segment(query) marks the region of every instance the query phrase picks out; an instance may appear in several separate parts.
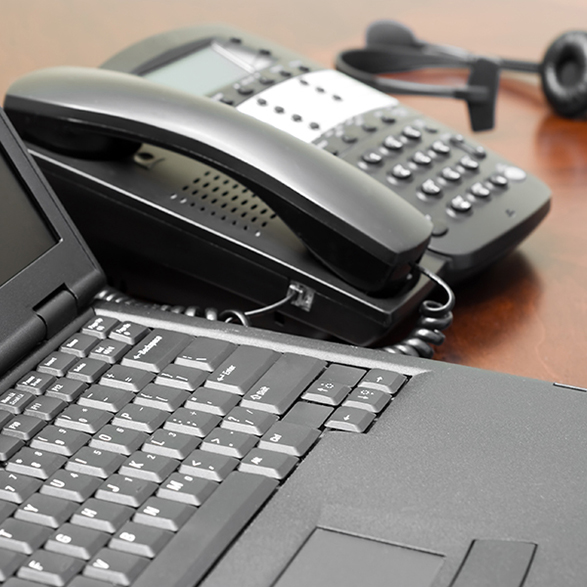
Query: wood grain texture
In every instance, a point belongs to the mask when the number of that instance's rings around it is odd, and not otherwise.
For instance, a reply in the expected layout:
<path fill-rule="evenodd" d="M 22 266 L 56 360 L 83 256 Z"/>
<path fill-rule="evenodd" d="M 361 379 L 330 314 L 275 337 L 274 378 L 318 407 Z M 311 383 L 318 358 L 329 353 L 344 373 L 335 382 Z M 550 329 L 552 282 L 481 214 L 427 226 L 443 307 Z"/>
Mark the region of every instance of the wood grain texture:
<path fill-rule="evenodd" d="M 228 23 L 275 41 L 329 66 L 339 50 L 361 45 L 366 26 L 379 18 L 394 18 L 410 26 L 423 39 L 462 46 L 475 52 L 527 59 L 540 59 L 549 43 L 563 31 L 587 26 L 587 4 L 582 0 L 413 0 L 403 3 L 375 0 L 351 3 L 334 0 L 298 0 L 291 2 L 269 0 L 60 0 L 2 0 L 0 26 L 0 92 L 3 96 L 11 82 L 34 69 L 55 65 L 98 65 L 113 53 L 146 36 L 178 27 L 213 22 Z M 474 279 L 458 287 L 454 323 L 437 359 L 587 387 L 587 121 L 565 121 L 550 113 L 535 78 L 528 76 L 504 76 L 499 94 L 496 129 L 477 137 L 486 145 L 543 180 L 553 189 L 553 209 L 545 221 L 516 251 Z M 402 100 L 463 133 L 470 132 L 464 104 L 452 100 L 411 97 Z"/>

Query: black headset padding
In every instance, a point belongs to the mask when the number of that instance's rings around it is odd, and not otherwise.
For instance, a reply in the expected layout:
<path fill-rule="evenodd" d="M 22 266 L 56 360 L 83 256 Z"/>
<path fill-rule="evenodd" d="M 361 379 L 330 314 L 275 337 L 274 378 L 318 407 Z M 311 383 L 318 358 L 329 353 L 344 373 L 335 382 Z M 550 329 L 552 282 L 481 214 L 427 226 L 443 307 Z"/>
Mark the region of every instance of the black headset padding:
<path fill-rule="evenodd" d="M 575 117 L 587 113 L 587 33 L 582 31 L 569 31 L 558 37 L 546 51 L 541 67 L 541 72 L 542 87 L 546 97 L 552 107 L 559 115 L 567 117 Z M 572 68 L 572 80 L 563 79 L 564 68 Z"/>
<path fill-rule="evenodd" d="M 422 42 L 418 40 L 410 29 L 401 23 L 393 20 L 380 20 L 373 23 L 367 28 L 366 35 L 366 42 L 367 46 L 376 45 L 393 45 L 416 46 L 421 46 Z"/>

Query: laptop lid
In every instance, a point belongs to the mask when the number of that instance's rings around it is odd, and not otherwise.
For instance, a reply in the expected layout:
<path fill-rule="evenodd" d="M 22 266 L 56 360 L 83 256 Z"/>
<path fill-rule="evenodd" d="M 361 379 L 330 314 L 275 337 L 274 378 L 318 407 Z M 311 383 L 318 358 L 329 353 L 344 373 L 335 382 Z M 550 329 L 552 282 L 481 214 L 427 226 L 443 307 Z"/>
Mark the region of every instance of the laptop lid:
<path fill-rule="evenodd" d="M 36 346 L 60 330 L 85 309 L 104 282 L 104 277 L 96 261 L 29 154 L 4 112 L 0 109 L 0 374 L 4 374 L 9 367 L 25 356 Z"/>

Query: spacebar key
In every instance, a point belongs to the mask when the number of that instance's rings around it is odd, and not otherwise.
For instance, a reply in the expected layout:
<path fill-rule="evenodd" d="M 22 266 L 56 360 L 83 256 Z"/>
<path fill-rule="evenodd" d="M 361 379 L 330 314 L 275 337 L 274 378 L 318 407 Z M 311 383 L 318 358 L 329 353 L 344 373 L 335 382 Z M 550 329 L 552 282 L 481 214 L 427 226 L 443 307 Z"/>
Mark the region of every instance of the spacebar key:
<path fill-rule="evenodd" d="M 164 585 L 171 587 L 190 587 L 198 583 L 232 541 L 244 528 L 259 509 L 271 495 L 278 484 L 276 480 L 263 476 L 233 471 L 226 479 L 195 513 L 155 559 L 133 585 L 133 587 L 160 587 Z"/>

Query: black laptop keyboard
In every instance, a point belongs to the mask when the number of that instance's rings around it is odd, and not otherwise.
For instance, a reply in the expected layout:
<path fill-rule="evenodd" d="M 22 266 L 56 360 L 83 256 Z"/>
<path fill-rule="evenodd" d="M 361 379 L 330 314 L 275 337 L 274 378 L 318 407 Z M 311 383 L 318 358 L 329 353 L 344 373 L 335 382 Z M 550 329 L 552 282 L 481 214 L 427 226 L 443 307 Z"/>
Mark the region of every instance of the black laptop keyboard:
<path fill-rule="evenodd" d="M 8 587 L 36 585 L 99 587 L 107 585 L 172 585 L 171 571 L 189 573 L 193 582 L 199 581 L 218 557 L 317 442 L 324 430 L 333 429 L 361 433 L 367 431 L 405 382 L 406 377 L 390 371 L 329 363 L 310 356 L 277 352 L 263 346 L 239 345 L 213 338 L 195 337 L 169 330 L 157 330 L 107 317 L 96 317 L 42 361 L 37 368 L 0 397 L 0 458 L 5 465 L 0 472 L 0 580 Z"/>

